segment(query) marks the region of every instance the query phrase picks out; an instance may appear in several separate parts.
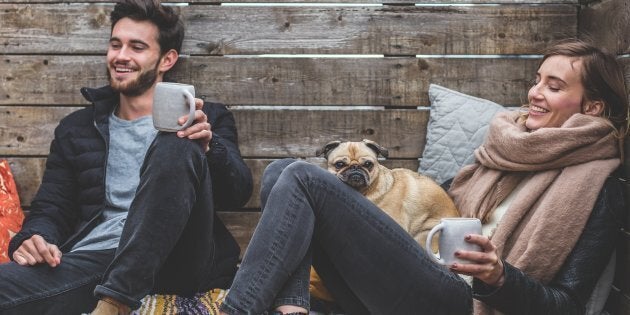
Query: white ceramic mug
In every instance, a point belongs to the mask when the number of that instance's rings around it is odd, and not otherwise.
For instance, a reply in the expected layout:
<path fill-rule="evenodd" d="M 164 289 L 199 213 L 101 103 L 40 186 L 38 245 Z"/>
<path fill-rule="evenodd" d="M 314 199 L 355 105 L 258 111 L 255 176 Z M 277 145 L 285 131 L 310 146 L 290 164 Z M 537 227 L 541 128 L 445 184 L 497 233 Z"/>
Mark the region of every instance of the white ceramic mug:
<path fill-rule="evenodd" d="M 466 242 L 465 237 L 470 234 L 481 234 L 481 223 L 479 219 L 475 218 L 442 218 L 440 223 L 433 227 L 429 233 L 426 240 L 426 246 L 429 256 L 438 263 L 445 265 L 450 265 L 454 263 L 470 263 L 469 261 L 458 258 L 454 255 L 457 250 L 476 251 L 482 251 L 480 246 Z M 433 237 L 436 232 L 440 232 L 439 237 L 439 257 L 431 251 L 431 246 Z"/>
<path fill-rule="evenodd" d="M 167 82 L 158 82 L 155 88 L 153 99 L 152 115 L 154 128 L 161 131 L 167 131 L 174 132 L 189 127 L 192 123 L 194 119 L 195 105 L 195 93 L 194 86 L 186 84 Z M 183 115 L 188 115 L 188 120 L 182 125 L 178 124 L 178 119 Z"/>

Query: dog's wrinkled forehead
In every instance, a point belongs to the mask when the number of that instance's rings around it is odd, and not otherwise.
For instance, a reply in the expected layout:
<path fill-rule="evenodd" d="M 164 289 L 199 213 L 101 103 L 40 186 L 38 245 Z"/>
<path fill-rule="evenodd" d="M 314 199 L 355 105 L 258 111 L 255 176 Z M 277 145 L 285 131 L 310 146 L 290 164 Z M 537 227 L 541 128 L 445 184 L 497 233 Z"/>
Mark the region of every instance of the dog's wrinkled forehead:
<path fill-rule="evenodd" d="M 372 156 L 375 160 L 380 155 L 386 158 L 388 157 L 388 150 L 371 140 L 364 139 L 359 142 L 353 142 L 331 141 L 316 151 L 316 156 L 322 156 L 327 159 L 340 154 L 340 152 L 347 152 L 348 155 L 353 156 L 359 155 L 368 156 Z"/>
<path fill-rule="evenodd" d="M 361 163 L 366 160 L 376 161 L 378 157 L 377 158 L 377 153 L 361 142 L 344 142 L 329 152 L 328 159 L 330 162 L 343 161 L 347 163 L 358 162 L 356 163 Z"/>

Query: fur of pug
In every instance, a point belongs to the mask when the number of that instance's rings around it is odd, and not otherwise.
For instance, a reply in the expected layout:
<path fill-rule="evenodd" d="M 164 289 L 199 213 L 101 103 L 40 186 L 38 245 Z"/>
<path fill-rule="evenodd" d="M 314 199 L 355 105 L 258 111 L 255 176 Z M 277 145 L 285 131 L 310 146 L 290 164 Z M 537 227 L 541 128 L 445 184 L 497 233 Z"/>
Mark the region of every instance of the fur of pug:
<path fill-rule="evenodd" d="M 379 163 L 378 156 L 388 157 L 387 150 L 374 141 L 365 139 L 359 142 L 348 142 L 334 141 L 330 142 L 317 152 L 317 156 L 324 156 L 327 160 L 327 169 L 342 181 L 360 192 L 381 209 L 389 215 L 415 239 L 423 248 L 430 229 L 439 223 L 441 218 L 450 217 L 459 217 L 460 215 L 452 200 L 438 184 L 428 177 L 411 170 L 402 168 L 389 169 Z M 437 250 L 437 238 L 432 243 L 433 250 Z"/>
<path fill-rule="evenodd" d="M 377 143 L 370 140 L 365 139 L 359 142 L 348 142 L 334 141 L 330 142 L 316 152 L 316 156 L 323 156 L 327 161 L 327 169 L 342 181 L 360 192 L 391 217 L 424 248 L 427 236 L 431 229 L 440 222 L 440 218 L 451 217 L 459 217 L 460 215 L 452 200 L 438 184 L 428 177 L 408 169 L 398 168 L 390 169 L 380 164 L 378 160 L 378 155 L 388 158 L 388 151 Z M 332 301 L 332 297 L 315 271 L 311 268 L 310 291 L 312 296 L 323 300 Z M 432 251 L 437 251 L 439 238 L 435 237 L 432 243 Z"/>

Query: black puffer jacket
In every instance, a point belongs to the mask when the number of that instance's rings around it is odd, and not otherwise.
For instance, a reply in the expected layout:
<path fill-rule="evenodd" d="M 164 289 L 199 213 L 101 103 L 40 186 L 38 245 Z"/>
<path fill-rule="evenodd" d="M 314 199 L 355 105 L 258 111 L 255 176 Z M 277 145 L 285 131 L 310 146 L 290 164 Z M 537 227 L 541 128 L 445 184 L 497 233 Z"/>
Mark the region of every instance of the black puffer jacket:
<path fill-rule="evenodd" d="M 120 98 L 109 86 L 97 89 L 82 88 L 82 95 L 94 105 L 75 112 L 62 119 L 55 131 L 54 139 L 51 144 L 42 183 L 32 203 L 29 215 L 25 221 L 22 230 L 11 240 L 9 248 L 9 258 L 23 241 L 36 234 L 41 235 L 47 242 L 58 245 L 63 252 L 67 252 L 79 240 L 98 224 L 105 204 L 105 172 L 108 153 L 109 134 L 108 117 Z M 231 210 L 241 207 L 250 197 L 252 189 L 252 181 L 251 172 L 240 156 L 235 122 L 231 112 L 221 104 L 206 103 L 203 108 L 212 127 L 213 137 L 210 150 L 207 155 L 213 182 L 216 209 Z M 237 261 L 240 250 L 234 239 L 217 217 L 215 238 L 217 247 L 218 260 Z"/>
<path fill-rule="evenodd" d="M 518 269 L 505 262 L 505 284 L 499 288 L 490 287 L 475 279 L 473 283 L 474 297 L 482 301 L 505 314 L 567 315 L 574 314 L 584 314 L 586 304 L 599 277 L 606 266 L 616 245 L 616 241 L 624 218 L 627 214 L 623 194 L 623 185 L 616 176 L 611 176 L 606 181 L 600 192 L 588 221 L 577 243 L 552 281 L 545 285 L 531 278 Z"/>

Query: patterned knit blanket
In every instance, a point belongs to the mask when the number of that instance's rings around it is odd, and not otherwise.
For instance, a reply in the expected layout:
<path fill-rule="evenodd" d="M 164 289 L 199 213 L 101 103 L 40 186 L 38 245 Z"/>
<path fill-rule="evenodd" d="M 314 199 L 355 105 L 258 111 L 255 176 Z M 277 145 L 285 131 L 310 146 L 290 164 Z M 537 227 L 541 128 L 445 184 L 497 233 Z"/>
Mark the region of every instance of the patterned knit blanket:
<path fill-rule="evenodd" d="M 177 314 L 196 315 L 219 315 L 219 307 L 223 301 L 228 291 L 223 289 L 213 289 L 204 293 L 198 293 L 192 297 L 186 297 L 174 295 L 165 295 L 161 294 L 149 295 L 142 299 L 142 304 L 140 308 L 132 312 L 132 315 L 173 315 Z"/>

